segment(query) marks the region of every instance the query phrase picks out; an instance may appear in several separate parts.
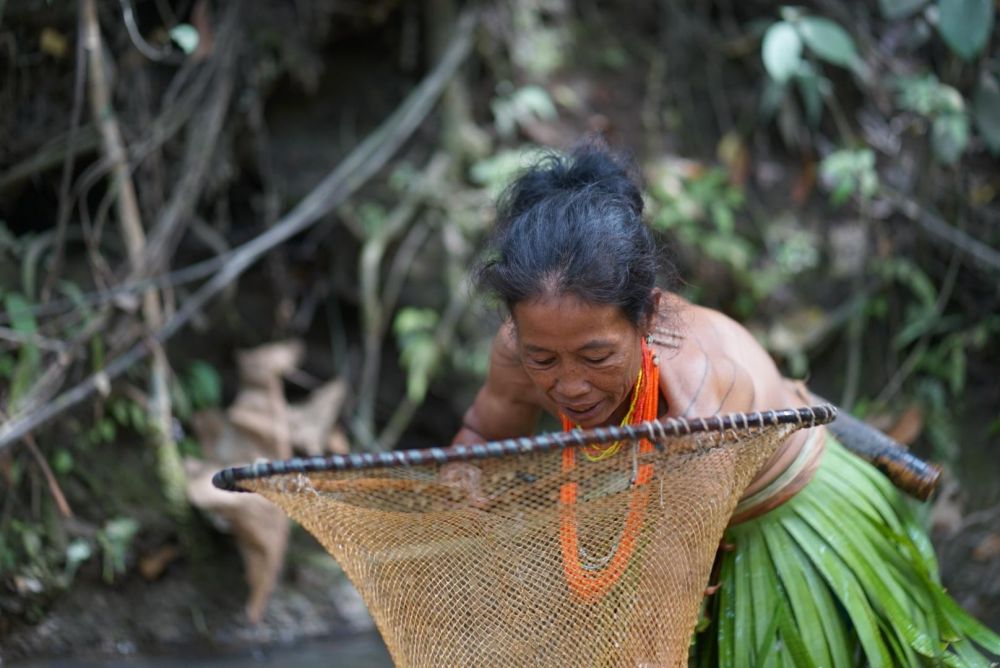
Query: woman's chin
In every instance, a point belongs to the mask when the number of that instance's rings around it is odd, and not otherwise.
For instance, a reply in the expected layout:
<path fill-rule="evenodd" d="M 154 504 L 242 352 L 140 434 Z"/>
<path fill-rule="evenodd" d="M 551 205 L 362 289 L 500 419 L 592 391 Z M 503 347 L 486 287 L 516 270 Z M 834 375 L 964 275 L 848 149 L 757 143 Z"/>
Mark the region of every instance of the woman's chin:
<path fill-rule="evenodd" d="M 575 420 L 575 424 L 582 428 L 587 429 L 609 426 L 617 426 L 617 424 L 613 419 L 613 411 L 604 410 L 603 401 L 602 404 L 597 406 L 593 412 L 581 417 L 580 419 Z"/>
<path fill-rule="evenodd" d="M 602 425 L 609 417 L 605 408 L 605 401 L 600 401 L 585 411 L 581 412 L 577 412 L 567 408 L 562 409 L 563 414 L 567 416 L 573 424 L 579 427 L 587 429 L 594 428 Z"/>

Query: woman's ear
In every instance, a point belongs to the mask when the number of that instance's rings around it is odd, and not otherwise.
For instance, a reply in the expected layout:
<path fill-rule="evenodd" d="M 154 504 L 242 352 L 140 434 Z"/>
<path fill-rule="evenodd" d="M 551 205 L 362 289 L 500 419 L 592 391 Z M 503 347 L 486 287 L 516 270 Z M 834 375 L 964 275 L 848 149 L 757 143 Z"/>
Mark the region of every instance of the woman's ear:
<path fill-rule="evenodd" d="M 650 307 L 643 324 L 643 335 L 652 333 L 656 320 L 656 314 L 658 313 L 664 293 L 662 289 L 658 287 L 654 287 L 651 291 L 650 296 Z"/>

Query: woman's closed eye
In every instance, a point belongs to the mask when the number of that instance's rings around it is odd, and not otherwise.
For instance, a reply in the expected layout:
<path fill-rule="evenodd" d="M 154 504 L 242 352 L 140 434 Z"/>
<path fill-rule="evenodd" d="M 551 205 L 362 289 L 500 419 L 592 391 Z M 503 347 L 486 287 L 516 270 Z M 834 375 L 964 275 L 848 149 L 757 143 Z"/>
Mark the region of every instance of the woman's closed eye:
<path fill-rule="evenodd" d="M 587 362 L 591 364 L 599 364 L 606 361 L 610 359 L 612 355 L 611 353 L 604 354 L 584 356 L 583 359 Z"/>
<path fill-rule="evenodd" d="M 551 366 L 555 363 L 555 357 L 549 357 L 539 358 L 529 357 L 528 361 L 530 365 L 536 367 L 543 368 Z"/>

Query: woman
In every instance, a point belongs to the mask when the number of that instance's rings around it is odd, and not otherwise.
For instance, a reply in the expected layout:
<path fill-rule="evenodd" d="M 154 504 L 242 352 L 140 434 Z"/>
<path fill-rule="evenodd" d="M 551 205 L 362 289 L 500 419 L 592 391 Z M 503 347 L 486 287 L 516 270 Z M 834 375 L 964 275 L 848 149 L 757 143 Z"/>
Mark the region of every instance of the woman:
<path fill-rule="evenodd" d="M 505 303 L 511 315 L 494 338 L 487 381 L 466 413 L 455 445 L 532 434 L 543 411 L 560 418 L 565 429 L 627 423 L 654 416 L 674 417 L 795 407 L 810 403 L 802 385 L 783 378 L 768 355 L 744 328 L 719 312 L 696 306 L 655 286 L 660 267 L 654 238 L 642 221 L 643 202 L 638 187 L 620 162 L 600 147 L 586 146 L 567 159 L 548 157 L 514 182 L 500 202 L 495 237 L 480 274 L 480 285 Z M 692 651 L 693 661 L 705 665 L 921 665 L 942 657 L 950 665 L 978 665 L 986 662 L 972 642 L 1000 653 L 1000 639 L 961 611 L 937 583 L 937 568 L 931 546 L 898 492 L 879 472 L 849 453 L 824 430 L 796 431 L 746 490 L 727 531 L 719 559 L 719 582 L 707 589 L 704 619 Z M 587 454 L 593 459 L 616 455 L 610 450 Z"/>

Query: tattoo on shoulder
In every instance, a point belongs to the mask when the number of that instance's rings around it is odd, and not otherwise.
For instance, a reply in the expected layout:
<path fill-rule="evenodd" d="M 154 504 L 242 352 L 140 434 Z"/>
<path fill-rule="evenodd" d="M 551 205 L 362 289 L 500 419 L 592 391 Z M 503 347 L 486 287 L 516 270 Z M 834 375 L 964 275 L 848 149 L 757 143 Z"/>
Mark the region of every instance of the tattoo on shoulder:
<path fill-rule="evenodd" d="M 663 347 L 675 349 L 679 348 L 685 337 L 674 329 L 669 329 L 658 325 L 650 334 L 650 341 Z"/>

